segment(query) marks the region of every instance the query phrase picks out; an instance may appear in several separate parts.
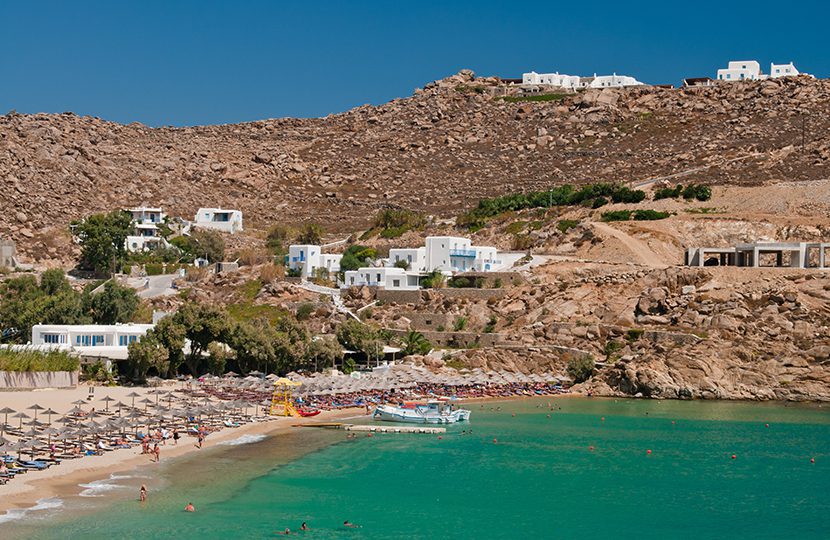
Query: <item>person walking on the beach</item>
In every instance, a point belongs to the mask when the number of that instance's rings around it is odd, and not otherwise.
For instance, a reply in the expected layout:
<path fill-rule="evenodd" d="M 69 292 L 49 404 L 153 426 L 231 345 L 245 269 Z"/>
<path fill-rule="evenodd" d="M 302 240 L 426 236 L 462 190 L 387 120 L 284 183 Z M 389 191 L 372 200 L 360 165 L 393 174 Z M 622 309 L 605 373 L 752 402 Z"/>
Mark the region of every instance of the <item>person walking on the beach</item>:
<path fill-rule="evenodd" d="M 201 449 L 203 444 L 204 439 L 204 435 L 201 429 L 200 429 L 198 433 L 197 440 L 197 444 L 196 446 Z"/>
<path fill-rule="evenodd" d="M 140 488 L 140 502 L 145 502 L 147 497 L 147 490 L 146 485 L 142 484 Z"/>
<path fill-rule="evenodd" d="M 159 463 L 160 457 L 160 448 L 157 442 L 154 446 L 153 451 L 154 456 L 155 454 L 155 461 Z"/>
<path fill-rule="evenodd" d="M 174 429 L 173 434 L 174 445 L 177 445 L 178 441 L 180 437 L 178 430 L 179 429 Z"/>

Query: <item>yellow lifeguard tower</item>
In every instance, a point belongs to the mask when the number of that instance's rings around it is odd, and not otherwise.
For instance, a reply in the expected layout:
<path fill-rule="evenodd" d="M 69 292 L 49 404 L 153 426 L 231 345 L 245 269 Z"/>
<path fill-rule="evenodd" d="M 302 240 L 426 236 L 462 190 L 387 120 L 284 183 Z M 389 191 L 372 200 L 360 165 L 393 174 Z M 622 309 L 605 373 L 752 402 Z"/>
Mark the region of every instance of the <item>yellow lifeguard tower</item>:
<path fill-rule="evenodd" d="M 293 404 L 292 394 L 295 387 L 301 386 L 301 383 L 293 381 L 285 377 L 281 377 L 274 382 L 274 390 L 272 396 L 271 408 L 269 414 L 273 415 L 292 416 L 296 417 L 300 416 Z"/>

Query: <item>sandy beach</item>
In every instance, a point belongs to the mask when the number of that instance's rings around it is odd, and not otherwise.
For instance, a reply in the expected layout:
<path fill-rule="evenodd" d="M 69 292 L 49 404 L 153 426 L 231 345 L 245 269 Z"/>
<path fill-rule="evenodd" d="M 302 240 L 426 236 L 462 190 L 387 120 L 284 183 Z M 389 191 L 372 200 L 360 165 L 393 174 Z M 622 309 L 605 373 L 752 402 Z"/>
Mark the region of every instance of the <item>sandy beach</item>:
<path fill-rule="evenodd" d="M 79 484 L 106 478 L 111 474 L 131 470 L 137 467 L 151 467 L 156 465 L 147 454 L 142 455 L 140 445 L 131 448 L 119 449 L 99 455 L 64 461 L 44 471 L 33 471 L 17 477 L 5 485 L 0 486 L 0 513 L 13 509 L 33 507 L 39 499 L 77 495 L 83 489 Z M 237 438 L 243 435 L 268 435 L 291 429 L 291 425 L 335 420 L 362 414 L 364 409 L 352 408 L 333 411 L 325 411 L 313 418 L 272 417 L 266 420 L 244 424 L 235 428 L 226 428 L 210 434 L 205 441 L 204 447 L 209 448 L 219 443 Z M 35 416 L 28 408 L 34 404 L 63 413 L 74 407 L 73 402 L 88 399 L 90 386 L 81 386 L 75 389 L 54 389 L 0 393 L 0 408 L 7 407 Z M 94 398 L 82 407 L 88 410 L 94 407 L 98 410 L 105 409 L 105 403 L 100 400 L 107 395 L 115 400 L 130 404 L 133 398 L 126 396 L 134 392 L 143 396 L 134 400 L 138 408 L 142 399 L 155 399 L 150 388 L 108 387 L 94 387 Z M 161 447 L 161 462 L 200 451 L 196 446 L 194 437 L 184 436 L 176 446 L 170 441 Z M 14 420 L 9 417 L 9 424 L 16 425 Z M 47 419 L 40 413 L 38 419 Z M 174 387 L 168 386 L 163 389 L 169 390 Z"/>

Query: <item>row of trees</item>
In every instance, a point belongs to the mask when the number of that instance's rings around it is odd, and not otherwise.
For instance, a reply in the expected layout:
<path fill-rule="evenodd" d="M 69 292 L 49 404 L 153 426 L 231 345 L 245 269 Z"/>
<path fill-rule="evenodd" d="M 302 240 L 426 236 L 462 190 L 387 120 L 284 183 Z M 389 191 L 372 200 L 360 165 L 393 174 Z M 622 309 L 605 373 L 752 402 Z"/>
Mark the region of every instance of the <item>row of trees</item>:
<path fill-rule="evenodd" d="M 186 303 L 174 314 L 164 318 L 139 341 L 129 345 L 126 376 L 136 381 L 143 381 L 151 370 L 163 377 L 174 377 L 179 374 L 201 375 L 205 373 L 221 374 L 230 369 L 245 373 L 253 371 L 282 374 L 299 369 L 317 370 L 330 366 L 343 359 L 344 349 L 362 354 L 368 359 L 383 357 L 383 347 L 392 341 L 388 332 L 351 319 L 338 326 L 335 338 L 319 336 L 312 338 L 304 326 L 287 314 L 272 323 L 263 318 L 241 321 L 233 320 L 223 308 L 204 304 Z M 400 340 L 404 355 L 428 353 L 432 346 L 419 332 L 411 332 Z M 354 366 L 347 360 L 343 366 L 347 372 Z M 185 343 L 189 343 L 189 349 L 185 350 Z"/>
<path fill-rule="evenodd" d="M 163 377 L 174 377 L 179 374 L 201 375 L 205 373 L 221 374 L 230 368 L 246 373 L 256 370 L 264 372 L 284 373 L 301 368 L 314 368 L 331 365 L 342 357 L 342 348 L 331 338 L 312 339 L 304 326 L 286 314 L 272 323 L 264 318 L 236 321 L 221 307 L 187 302 L 174 314 L 164 318 L 138 342 L 130 344 L 128 351 L 128 376 L 135 380 L 144 380 L 151 369 Z M 185 351 L 185 342 L 189 342 L 189 349 Z"/>
<path fill-rule="evenodd" d="M 99 284 L 90 284 L 82 293 L 74 290 L 61 269 L 51 269 L 41 273 L 40 282 L 33 274 L 15 277 L 0 284 L 0 342 L 27 343 L 31 337 L 31 327 L 35 324 L 113 324 L 133 321 L 139 312 L 140 300 L 134 290 L 110 281 L 105 282 L 101 290 L 93 293 Z"/>

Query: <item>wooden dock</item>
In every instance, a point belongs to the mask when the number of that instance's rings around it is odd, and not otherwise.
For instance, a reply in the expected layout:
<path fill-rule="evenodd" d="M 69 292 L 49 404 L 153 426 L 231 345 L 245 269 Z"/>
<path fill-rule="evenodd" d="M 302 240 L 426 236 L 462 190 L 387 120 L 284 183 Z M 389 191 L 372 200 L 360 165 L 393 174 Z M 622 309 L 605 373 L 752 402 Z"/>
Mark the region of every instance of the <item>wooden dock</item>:
<path fill-rule="evenodd" d="M 374 425 L 360 425 L 331 422 L 325 423 L 294 424 L 294 427 L 303 427 L 308 428 L 313 427 L 324 428 L 343 429 L 347 431 L 378 433 L 407 433 L 430 434 L 439 434 L 446 433 L 446 428 L 442 427 L 435 427 L 423 425 L 400 425 L 396 424 Z"/>

